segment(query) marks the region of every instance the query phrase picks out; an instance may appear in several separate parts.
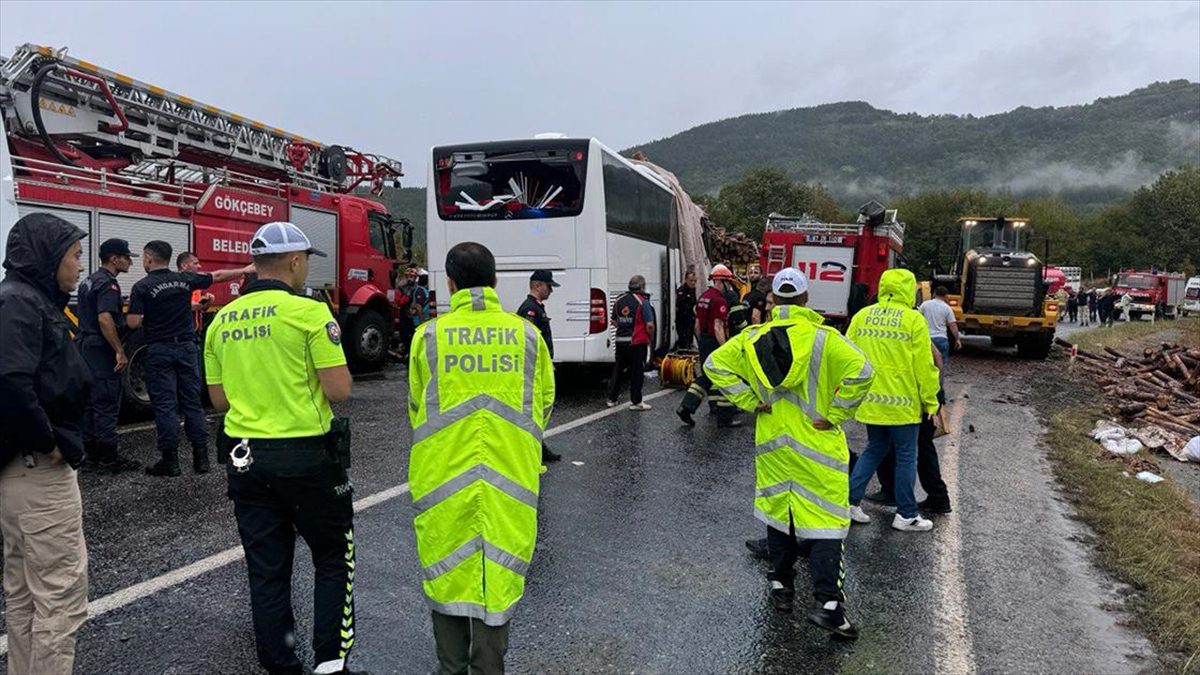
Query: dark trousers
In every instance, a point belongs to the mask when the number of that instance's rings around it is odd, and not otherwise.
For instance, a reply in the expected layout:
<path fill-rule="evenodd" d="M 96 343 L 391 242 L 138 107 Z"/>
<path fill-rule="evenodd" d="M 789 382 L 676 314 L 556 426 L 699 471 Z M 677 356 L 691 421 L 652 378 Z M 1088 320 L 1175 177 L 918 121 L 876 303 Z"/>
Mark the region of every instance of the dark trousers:
<path fill-rule="evenodd" d="M 83 437 L 85 451 L 90 458 L 104 462 L 111 462 L 117 460 L 118 440 L 117 427 L 121 398 L 121 375 L 115 372 L 115 353 L 102 336 L 87 335 L 81 338 L 78 344 L 81 355 L 89 368 L 92 378 L 88 408 L 84 416 Z"/>
<path fill-rule="evenodd" d="M 940 472 L 940 465 L 934 440 L 935 427 L 932 421 L 926 419 L 920 424 L 918 436 L 917 474 L 923 489 L 928 495 L 930 505 L 950 506 L 948 491 Z M 877 474 L 882 490 L 886 495 L 894 495 L 895 453 L 891 453 L 880 463 Z"/>
<path fill-rule="evenodd" d="M 154 412 L 158 447 L 165 462 L 178 463 L 178 414 L 182 411 L 186 434 L 195 452 L 207 452 L 207 434 L 205 417 L 201 399 L 201 386 L 198 368 L 198 350 L 195 342 L 190 340 L 176 343 L 154 343 L 146 346 L 145 374 L 146 382 Z"/>
<path fill-rule="evenodd" d="M 768 576 L 770 580 L 780 582 L 787 588 L 794 588 L 795 564 L 802 551 L 807 553 L 814 598 L 821 603 L 832 601 L 845 602 L 844 589 L 843 540 L 833 539 L 810 539 L 798 542 L 795 537 L 793 524 L 789 523 L 790 533 L 786 533 L 771 527 L 767 528 L 767 545 L 773 568 Z"/>
<path fill-rule="evenodd" d="M 1068 305 L 1068 314 L 1070 322 L 1076 322 L 1078 317 L 1078 310 L 1077 306 Z"/>
<path fill-rule="evenodd" d="M 415 334 L 416 327 L 409 316 L 403 315 L 398 327 L 400 342 L 399 348 L 401 355 L 408 356 L 412 340 Z"/>
<path fill-rule="evenodd" d="M 295 624 L 291 603 L 291 582 L 297 533 L 303 538 L 311 551 L 314 573 L 313 650 L 316 664 L 346 658 L 354 642 L 354 614 L 353 591 L 355 559 L 353 524 L 352 487 L 344 469 L 321 448 L 255 450 L 251 440 L 252 465 L 242 474 L 227 463 L 228 495 L 232 500 L 246 560 L 258 659 L 271 672 L 300 671 L 292 644 Z"/>
<path fill-rule="evenodd" d="M 637 345 L 618 343 L 616 347 L 614 367 L 609 385 L 608 396 L 608 401 L 617 401 L 624 386 L 625 380 L 629 379 L 631 402 L 636 405 L 642 402 L 642 391 L 644 380 L 644 369 L 648 348 L 645 344 Z"/>
<path fill-rule="evenodd" d="M 433 627 L 439 665 L 436 675 L 501 675 L 504 671 L 504 658 L 508 649 L 509 623 L 499 626 L 489 626 L 479 619 L 447 615 L 434 611 L 432 615 Z"/>
<path fill-rule="evenodd" d="M 685 324 L 677 324 L 676 328 L 678 336 L 676 341 L 670 350 L 674 351 L 694 348 L 695 334 L 693 321 L 689 321 Z"/>
<path fill-rule="evenodd" d="M 707 397 L 711 412 L 715 413 L 720 424 L 727 423 L 732 420 L 734 413 L 733 405 L 719 391 L 713 392 L 711 382 L 703 370 L 703 364 L 711 353 L 718 348 L 717 340 L 714 335 L 700 334 L 698 338 L 699 354 L 699 373 L 686 392 L 680 407 L 693 415 Z"/>

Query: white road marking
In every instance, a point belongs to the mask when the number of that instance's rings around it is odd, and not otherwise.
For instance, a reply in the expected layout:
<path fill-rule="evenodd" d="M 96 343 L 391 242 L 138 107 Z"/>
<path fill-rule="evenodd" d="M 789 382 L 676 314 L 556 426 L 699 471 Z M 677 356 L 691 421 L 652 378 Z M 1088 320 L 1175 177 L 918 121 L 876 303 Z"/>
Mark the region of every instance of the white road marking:
<path fill-rule="evenodd" d="M 937 554 L 935 562 L 936 580 L 938 641 L 935 652 L 938 673 L 974 674 L 975 665 L 971 635 L 968 628 L 965 586 L 961 557 L 962 543 L 959 512 L 938 520 L 934 530 Z M 943 479 L 950 495 L 961 495 L 957 482 L 960 448 L 964 433 L 963 416 L 966 406 L 966 397 L 972 389 L 969 385 L 958 390 L 956 400 L 949 405 L 947 425 L 952 432 L 939 450 Z"/>
<path fill-rule="evenodd" d="M 225 550 L 164 574 L 133 585 L 89 602 L 88 617 L 92 619 L 118 609 L 209 572 L 244 559 L 244 551 L 240 545 Z M 623 412 L 629 412 L 627 406 L 621 405 L 600 411 L 547 430 L 543 436 L 548 437 L 557 435 L 609 416 Z M 405 494 L 410 490 L 407 482 L 369 495 L 354 502 L 354 508 L 357 513 Z M 677 391 L 671 388 L 644 396 L 644 400 L 652 400 Z M 0 656 L 8 653 L 8 635 L 0 635 Z"/>
<path fill-rule="evenodd" d="M 628 411 L 628 405 L 623 403 L 616 406 L 599 411 L 548 430 L 544 433 L 544 437 L 552 437 L 572 430 L 611 415 Z M 680 390 L 668 389 L 663 390 L 644 396 L 643 401 L 653 400 L 669 394 L 678 392 Z"/>

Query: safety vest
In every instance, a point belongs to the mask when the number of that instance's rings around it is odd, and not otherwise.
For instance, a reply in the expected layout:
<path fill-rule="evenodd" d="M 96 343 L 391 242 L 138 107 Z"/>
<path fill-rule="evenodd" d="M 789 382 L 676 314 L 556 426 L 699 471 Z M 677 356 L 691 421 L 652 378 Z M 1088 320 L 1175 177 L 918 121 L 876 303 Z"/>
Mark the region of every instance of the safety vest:
<path fill-rule="evenodd" d="M 542 435 L 554 403 L 553 365 L 544 341 L 531 323 L 503 310 L 493 288 L 469 288 L 452 295 L 450 312 L 426 322 L 414 337 L 410 353 L 410 419 L 413 429 L 413 446 L 410 453 L 409 482 L 415 510 L 414 525 L 425 593 L 432 609 L 443 614 L 476 618 L 494 626 L 505 625 L 523 594 L 526 574 L 535 548 Z"/>
<path fill-rule="evenodd" d="M 874 370 L 863 354 L 835 330 L 821 325 L 821 316 L 803 306 L 776 306 L 768 323 L 752 326 L 716 350 L 703 365 L 707 375 L 735 406 L 753 414 L 760 403 L 771 404 L 771 411 L 756 414 L 756 472 L 755 515 L 772 528 L 788 533 L 790 523 L 798 537 L 812 539 L 844 539 L 849 529 L 849 450 L 840 424 L 851 416 L 870 388 Z M 813 420 L 825 420 L 834 426 L 829 430 L 816 430 Z"/>
<path fill-rule="evenodd" d="M 865 353 L 875 369 L 876 375 L 872 388 L 856 415 L 857 420 L 866 424 L 894 426 L 920 423 L 923 412 L 932 415 L 938 411 L 939 372 L 933 360 L 928 325 L 922 314 L 913 308 L 916 294 L 916 279 L 910 270 L 892 269 L 884 272 L 880 279 L 878 302 L 858 312 L 851 321 L 846 336 Z"/>

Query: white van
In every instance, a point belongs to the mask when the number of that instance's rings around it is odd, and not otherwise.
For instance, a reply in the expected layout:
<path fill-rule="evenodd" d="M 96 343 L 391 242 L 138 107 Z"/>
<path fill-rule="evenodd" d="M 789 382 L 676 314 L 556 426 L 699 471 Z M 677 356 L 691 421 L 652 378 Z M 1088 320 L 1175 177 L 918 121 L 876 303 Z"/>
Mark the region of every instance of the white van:
<path fill-rule="evenodd" d="M 1181 315 L 1187 317 L 1189 314 L 1196 313 L 1200 314 L 1200 275 L 1189 279 L 1186 285 L 1184 300 L 1180 307 Z"/>

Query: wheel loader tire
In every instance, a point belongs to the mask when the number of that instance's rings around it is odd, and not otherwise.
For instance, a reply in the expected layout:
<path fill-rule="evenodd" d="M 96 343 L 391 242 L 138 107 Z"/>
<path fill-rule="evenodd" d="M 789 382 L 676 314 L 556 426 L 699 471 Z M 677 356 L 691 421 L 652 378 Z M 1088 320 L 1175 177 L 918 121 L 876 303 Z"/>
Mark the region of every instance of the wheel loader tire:
<path fill-rule="evenodd" d="M 1010 348 L 1018 344 L 1017 336 L 991 336 L 992 347 L 999 349 Z"/>
<path fill-rule="evenodd" d="M 1049 354 L 1053 341 L 1053 334 L 1049 333 L 1037 333 L 1019 336 L 1017 340 L 1017 348 L 1019 356 L 1030 359 L 1044 360 Z"/>

